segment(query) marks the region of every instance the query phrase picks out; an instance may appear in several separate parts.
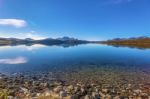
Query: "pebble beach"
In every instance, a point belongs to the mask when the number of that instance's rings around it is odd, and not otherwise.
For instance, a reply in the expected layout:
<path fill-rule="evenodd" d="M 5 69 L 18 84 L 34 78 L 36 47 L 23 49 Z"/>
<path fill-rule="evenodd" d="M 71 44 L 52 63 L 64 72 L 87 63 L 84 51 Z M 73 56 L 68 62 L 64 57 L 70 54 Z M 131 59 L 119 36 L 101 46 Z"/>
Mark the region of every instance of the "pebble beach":
<path fill-rule="evenodd" d="M 0 99 L 150 99 L 150 77 L 149 73 L 145 72 L 132 72 L 132 73 L 125 71 L 128 73 L 108 70 L 109 69 L 105 70 L 101 68 L 100 70 L 90 70 L 75 72 L 65 73 L 67 72 L 59 72 L 59 74 L 51 72 L 44 73 L 24 74 L 18 73 L 14 73 L 10 75 L 2 74 L 1 72 L 0 77 Z"/>

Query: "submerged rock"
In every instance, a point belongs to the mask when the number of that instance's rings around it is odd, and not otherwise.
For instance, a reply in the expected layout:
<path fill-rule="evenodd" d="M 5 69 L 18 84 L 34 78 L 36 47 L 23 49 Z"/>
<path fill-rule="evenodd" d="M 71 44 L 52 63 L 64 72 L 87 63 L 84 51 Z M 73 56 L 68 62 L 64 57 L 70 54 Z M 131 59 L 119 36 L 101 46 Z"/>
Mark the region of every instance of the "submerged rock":
<path fill-rule="evenodd" d="M 67 92 L 63 91 L 62 92 L 61 90 L 59 94 L 61 98 L 63 97 L 67 97 Z"/>

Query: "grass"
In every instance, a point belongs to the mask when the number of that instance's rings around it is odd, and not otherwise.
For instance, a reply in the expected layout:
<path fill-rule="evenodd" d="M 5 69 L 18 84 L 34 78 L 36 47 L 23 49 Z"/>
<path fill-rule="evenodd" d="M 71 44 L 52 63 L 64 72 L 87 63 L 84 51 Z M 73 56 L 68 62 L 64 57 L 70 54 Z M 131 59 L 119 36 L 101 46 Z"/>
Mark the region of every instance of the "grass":
<path fill-rule="evenodd" d="M 8 99 L 8 94 L 6 90 L 0 90 L 0 99 Z"/>

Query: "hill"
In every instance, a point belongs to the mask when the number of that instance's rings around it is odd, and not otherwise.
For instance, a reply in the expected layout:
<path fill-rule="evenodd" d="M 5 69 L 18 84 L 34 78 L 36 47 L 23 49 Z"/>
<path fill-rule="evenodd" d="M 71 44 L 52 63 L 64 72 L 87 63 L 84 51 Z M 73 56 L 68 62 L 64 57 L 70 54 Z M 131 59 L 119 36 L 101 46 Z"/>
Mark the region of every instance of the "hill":
<path fill-rule="evenodd" d="M 36 40 L 29 38 L 24 39 L 10 38 L 0 38 L 0 45 L 19 45 L 23 44 L 28 45 L 38 44 L 51 45 L 69 45 L 67 46 L 72 45 L 76 45 L 86 43 L 88 43 L 88 41 L 75 39 L 76 38 L 63 37 L 61 38 L 52 39 L 54 38 L 48 38 L 40 40 Z"/>
<path fill-rule="evenodd" d="M 142 48 L 150 48 L 150 38 L 148 37 L 147 37 L 143 36 L 145 37 L 141 37 L 133 38 L 135 37 L 131 38 L 117 38 L 110 40 L 100 42 L 103 44 L 112 45 L 117 47 L 118 45 L 118 47 L 121 46 L 133 47 Z"/>

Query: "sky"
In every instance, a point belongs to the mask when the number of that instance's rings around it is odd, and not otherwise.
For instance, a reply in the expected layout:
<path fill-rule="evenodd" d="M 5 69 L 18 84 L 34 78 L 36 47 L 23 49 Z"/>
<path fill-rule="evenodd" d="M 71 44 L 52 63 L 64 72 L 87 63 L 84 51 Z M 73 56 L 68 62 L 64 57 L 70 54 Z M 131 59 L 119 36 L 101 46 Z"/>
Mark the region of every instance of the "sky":
<path fill-rule="evenodd" d="M 80 39 L 89 40 L 103 40 L 115 38 L 124 38 L 131 37 L 146 36 L 150 36 L 150 0 L 0 0 L 0 37 L 9 37 L 24 38 L 28 38 L 41 39 L 50 37 L 54 38 L 66 36 L 73 37 Z"/>

